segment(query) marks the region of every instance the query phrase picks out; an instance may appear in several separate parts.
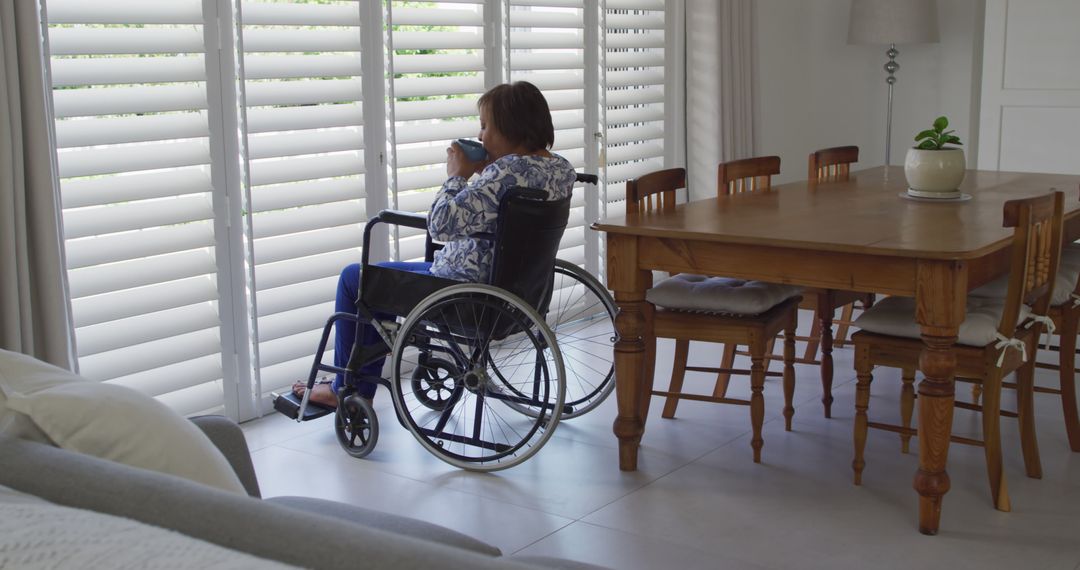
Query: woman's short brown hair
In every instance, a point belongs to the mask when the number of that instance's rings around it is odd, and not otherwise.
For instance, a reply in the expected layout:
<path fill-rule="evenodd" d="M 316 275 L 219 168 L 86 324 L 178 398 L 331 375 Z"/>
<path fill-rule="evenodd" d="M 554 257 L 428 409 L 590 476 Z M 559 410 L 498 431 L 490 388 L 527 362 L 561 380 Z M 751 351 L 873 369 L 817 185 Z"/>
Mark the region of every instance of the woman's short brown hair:
<path fill-rule="evenodd" d="M 513 83 L 497 85 L 481 96 L 478 102 L 478 108 L 488 110 L 488 115 L 494 126 L 510 143 L 523 146 L 529 151 L 534 151 L 551 148 L 554 141 L 554 129 L 548 104 L 541 92 L 535 85 L 525 81 L 518 81 Z"/>

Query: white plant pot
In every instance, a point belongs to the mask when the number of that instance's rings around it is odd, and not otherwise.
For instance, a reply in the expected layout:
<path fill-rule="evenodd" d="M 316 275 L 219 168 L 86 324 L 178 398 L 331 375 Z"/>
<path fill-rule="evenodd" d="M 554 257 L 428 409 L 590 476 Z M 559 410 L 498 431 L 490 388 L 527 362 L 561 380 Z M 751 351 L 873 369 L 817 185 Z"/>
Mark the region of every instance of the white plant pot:
<path fill-rule="evenodd" d="M 907 152 L 905 163 L 905 174 L 911 195 L 926 198 L 957 198 L 961 196 L 958 188 L 965 175 L 966 164 L 963 149 L 926 150 L 911 148 Z"/>

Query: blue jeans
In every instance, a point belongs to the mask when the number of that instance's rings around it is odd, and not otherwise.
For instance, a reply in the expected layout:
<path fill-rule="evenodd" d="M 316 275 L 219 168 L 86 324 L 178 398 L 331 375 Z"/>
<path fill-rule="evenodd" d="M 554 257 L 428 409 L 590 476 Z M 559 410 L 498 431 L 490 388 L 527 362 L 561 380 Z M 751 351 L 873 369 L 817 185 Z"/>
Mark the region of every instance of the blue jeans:
<path fill-rule="evenodd" d="M 359 263 L 346 266 L 339 277 L 336 298 L 336 311 L 358 314 L 356 304 L 359 294 L 361 267 Z M 334 364 L 338 367 L 346 367 L 356 339 L 357 326 L 348 321 L 338 321 L 335 325 L 335 349 Z M 375 264 L 381 267 L 404 270 L 415 273 L 430 274 L 431 262 L 383 262 Z M 372 324 L 360 324 L 360 342 L 363 347 L 384 343 Z M 356 372 L 355 376 L 380 376 L 385 357 L 364 365 Z M 357 391 L 363 397 L 372 398 L 376 392 L 377 384 L 369 382 L 357 382 Z M 338 374 L 333 384 L 335 393 L 342 387 L 344 380 L 343 374 Z M 376 312 L 372 315 L 378 319 L 388 319 L 394 315 Z"/>

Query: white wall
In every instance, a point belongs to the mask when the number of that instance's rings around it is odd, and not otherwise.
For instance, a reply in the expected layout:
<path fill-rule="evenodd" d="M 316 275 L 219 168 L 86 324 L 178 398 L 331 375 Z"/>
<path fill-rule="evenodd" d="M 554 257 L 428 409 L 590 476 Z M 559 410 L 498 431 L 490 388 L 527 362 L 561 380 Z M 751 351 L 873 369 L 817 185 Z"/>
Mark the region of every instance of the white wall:
<path fill-rule="evenodd" d="M 781 155 L 782 172 L 777 182 L 805 179 L 807 155 L 815 149 L 850 144 L 860 145 L 860 162 L 855 168 L 883 165 L 887 92 L 884 69 L 887 46 L 846 45 L 850 0 L 756 0 L 756 62 L 755 155 Z M 965 145 L 969 167 L 975 167 L 984 8 L 984 0 L 938 0 L 941 43 L 898 46 L 900 67 L 894 88 L 891 163 L 901 165 L 914 134 L 928 126 L 938 115 L 947 115 Z"/>

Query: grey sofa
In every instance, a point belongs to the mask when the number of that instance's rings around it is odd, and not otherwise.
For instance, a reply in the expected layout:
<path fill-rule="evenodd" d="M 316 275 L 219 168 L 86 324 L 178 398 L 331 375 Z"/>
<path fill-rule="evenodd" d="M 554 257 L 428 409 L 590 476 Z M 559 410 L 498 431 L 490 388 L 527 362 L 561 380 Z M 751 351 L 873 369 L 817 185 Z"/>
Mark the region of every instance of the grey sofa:
<path fill-rule="evenodd" d="M 259 489 L 243 433 L 234 422 L 219 416 L 206 416 L 192 419 L 225 455 L 251 496 L 245 497 L 165 474 L 140 469 L 27 440 L 0 437 L 0 485 L 61 505 L 113 515 L 174 531 L 230 549 L 297 566 L 313 568 L 597 568 L 586 564 L 541 557 L 502 557 L 499 549 L 451 530 L 428 523 L 329 501 L 299 497 L 259 498 Z"/>

